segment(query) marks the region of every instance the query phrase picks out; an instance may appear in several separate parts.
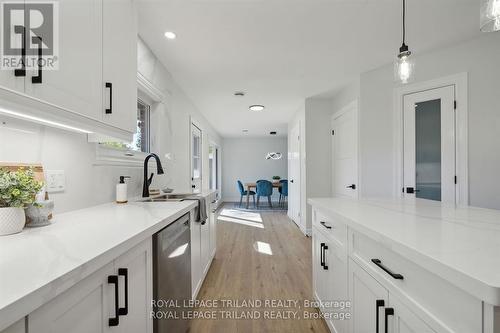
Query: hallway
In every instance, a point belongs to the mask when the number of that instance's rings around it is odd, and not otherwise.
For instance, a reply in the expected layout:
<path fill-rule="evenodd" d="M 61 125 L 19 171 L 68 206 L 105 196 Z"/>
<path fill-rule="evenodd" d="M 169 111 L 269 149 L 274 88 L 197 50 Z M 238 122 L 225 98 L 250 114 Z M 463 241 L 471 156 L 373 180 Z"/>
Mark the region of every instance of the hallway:
<path fill-rule="evenodd" d="M 304 313 L 318 315 L 317 309 L 304 307 L 304 300 L 313 300 L 312 292 L 311 253 L 311 239 L 304 237 L 294 223 L 290 221 L 285 212 L 251 212 L 234 209 L 232 205 L 227 205 L 221 209 L 218 220 L 217 253 L 210 270 L 199 294 L 198 300 L 226 300 L 240 303 L 231 305 L 218 302 L 218 309 L 200 307 L 199 311 L 218 310 L 223 311 L 232 318 L 223 318 L 219 312 L 216 320 L 208 319 L 199 319 L 192 322 L 191 332 L 329 332 L 323 319 L 304 319 Z M 246 301 L 261 300 L 261 306 L 247 307 L 242 303 Z M 255 310 L 259 319 L 241 319 L 242 316 Z M 264 316 L 276 316 L 283 319 L 271 319 Z M 279 302 L 276 304 L 265 303 L 272 301 Z"/>

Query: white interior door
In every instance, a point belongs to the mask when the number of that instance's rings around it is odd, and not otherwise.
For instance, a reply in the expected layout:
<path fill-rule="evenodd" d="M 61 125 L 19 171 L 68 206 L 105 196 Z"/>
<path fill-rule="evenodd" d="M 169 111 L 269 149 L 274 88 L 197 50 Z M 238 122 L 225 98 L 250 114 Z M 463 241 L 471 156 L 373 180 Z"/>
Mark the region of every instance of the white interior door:
<path fill-rule="evenodd" d="M 357 103 L 352 103 L 339 112 L 333 115 L 332 120 L 332 174 L 332 193 L 337 196 L 358 197 L 359 188 L 358 181 L 358 136 Z"/>
<path fill-rule="evenodd" d="M 191 124 L 191 169 L 192 193 L 200 193 L 202 186 L 202 132 L 195 124 Z"/>
<path fill-rule="evenodd" d="M 446 203 L 455 203 L 456 193 L 456 162 L 455 155 L 456 151 L 455 132 L 455 114 L 454 110 L 455 90 L 454 85 L 406 95 L 404 99 L 403 126 L 403 179 L 403 197 L 411 199 L 418 198 L 439 201 Z"/>
<path fill-rule="evenodd" d="M 289 145 L 290 149 L 288 159 L 289 171 L 289 180 L 288 185 L 289 189 L 288 212 L 289 217 L 296 223 L 300 225 L 300 185 L 301 181 L 300 172 L 300 124 L 299 122 L 290 130 Z"/>

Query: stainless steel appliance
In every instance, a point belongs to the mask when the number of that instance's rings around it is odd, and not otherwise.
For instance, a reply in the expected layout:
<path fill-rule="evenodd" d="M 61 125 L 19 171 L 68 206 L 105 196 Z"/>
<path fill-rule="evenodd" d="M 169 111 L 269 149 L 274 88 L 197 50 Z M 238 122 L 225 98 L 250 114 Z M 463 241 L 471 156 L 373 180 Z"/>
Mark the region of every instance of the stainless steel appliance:
<path fill-rule="evenodd" d="M 191 256 L 190 233 L 190 214 L 187 213 L 154 235 L 153 240 L 154 261 L 153 268 L 153 286 L 154 298 L 157 304 L 164 301 L 166 306 L 154 308 L 155 312 L 159 311 L 173 315 L 175 314 L 177 318 L 154 319 L 154 333 L 184 333 L 189 331 L 189 321 L 182 319 L 184 300 L 191 300 Z"/>

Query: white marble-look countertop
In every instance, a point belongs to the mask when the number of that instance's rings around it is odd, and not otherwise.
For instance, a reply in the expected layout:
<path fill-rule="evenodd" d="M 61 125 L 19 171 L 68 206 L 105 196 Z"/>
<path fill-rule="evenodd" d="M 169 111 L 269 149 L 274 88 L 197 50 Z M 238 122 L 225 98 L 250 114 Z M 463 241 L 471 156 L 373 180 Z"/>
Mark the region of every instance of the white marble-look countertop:
<path fill-rule="evenodd" d="M 361 232 L 381 243 L 404 257 L 436 274 L 487 303 L 500 306 L 500 211 L 470 207 L 458 208 L 426 200 L 409 201 L 364 199 L 360 200 L 341 198 L 311 198 L 307 202 L 315 207 L 325 210 L 340 216 L 345 223 L 354 230 Z"/>
<path fill-rule="evenodd" d="M 0 331 L 47 302 L 154 234 L 197 206 L 197 202 L 190 200 L 175 202 L 135 202 L 133 198 L 126 204 L 111 203 L 56 215 L 54 217 L 51 225 L 38 228 L 27 228 L 18 234 L 0 237 Z M 207 197 L 214 192 L 203 192 L 203 196 Z"/>

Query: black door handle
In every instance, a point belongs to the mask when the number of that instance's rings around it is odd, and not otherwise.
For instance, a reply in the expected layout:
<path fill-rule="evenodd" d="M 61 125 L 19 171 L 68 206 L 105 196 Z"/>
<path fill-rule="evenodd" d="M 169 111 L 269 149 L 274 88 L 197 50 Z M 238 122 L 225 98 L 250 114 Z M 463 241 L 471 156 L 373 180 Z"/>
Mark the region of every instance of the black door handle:
<path fill-rule="evenodd" d="M 126 268 L 119 268 L 118 271 L 118 276 L 123 276 L 125 285 L 124 287 L 125 307 L 123 308 L 119 308 L 118 310 L 118 314 L 121 316 L 127 315 L 128 313 L 128 269 Z"/>
<path fill-rule="evenodd" d="M 192 185 L 192 188 L 195 189 L 196 187 L 196 185 Z"/>
<path fill-rule="evenodd" d="M 372 262 L 388 274 L 393 278 L 403 280 L 404 278 L 401 274 L 395 273 L 394 273 L 389 269 L 383 265 L 381 260 L 379 259 L 371 259 Z"/>
<path fill-rule="evenodd" d="M 26 76 L 26 29 L 25 27 L 20 25 L 16 25 L 15 27 L 14 25 L 14 32 L 17 34 L 21 34 L 22 38 L 21 59 L 21 69 L 15 69 L 13 74 L 17 77 L 22 77 Z"/>
<path fill-rule="evenodd" d="M 324 243 L 322 243 L 323 262 L 323 266 L 322 264 L 324 270 L 328 270 L 328 266 L 326 264 L 326 252 L 324 251 L 328 250 L 328 246 Z"/>
<path fill-rule="evenodd" d="M 110 82 L 106 82 L 105 85 L 106 88 L 109 88 L 109 108 L 106 108 L 105 111 L 106 114 L 112 114 L 112 104 L 113 100 L 112 95 L 112 83 Z"/>
<path fill-rule="evenodd" d="M 385 301 L 383 300 L 378 300 L 380 299 L 376 300 L 376 333 L 379 333 L 379 313 L 380 307 L 386 306 L 385 305 Z"/>
<path fill-rule="evenodd" d="M 387 333 L 388 333 L 388 317 L 394 315 L 394 309 L 392 308 L 386 308 L 385 311 L 385 325 L 384 332 Z"/>
<path fill-rule="evenodd" d="M 350 188 L 354 190 L 356 189 L 356 185 L 354 184 L 350 185 L 345 187 L 348 188 Z"/>
<path fill-rule="evenodd" d="M 291 183 L 295 183 L 294 182 L 293 178 L 292 180 L 290 180 Z"/>
<path fill-rule="evenodd" d="M 324 226 L 324 227 L 328 229 L 332 229 L 332 226 L 326 224 L 326 222 L 322 221 L 319 223 Z"/>
<path fill-rule="evenodd" d="M 108 323 L 109 326 L 118 326 L 119 324 L 119 302 L 118 281 L 118 276 L 116 275 L 111 275 L 109 276 L 108 277 L 108 284 L 114 284 L 114 288 L 115 292 L 114 291 L 115 301 L 115 317 L 113 317 L 109 318 Z"/>
<path fill-rule="evenodd" d="M 32 43 L 38 44 L 38 75 L 32 77 L 32 83 L 35 84 L 41 84 L 42 82 L 42 68 L 43 63 L 42 52 L 42 38 L 38 36 L 34 36 L 36 37 L 32 37 Z"/>

